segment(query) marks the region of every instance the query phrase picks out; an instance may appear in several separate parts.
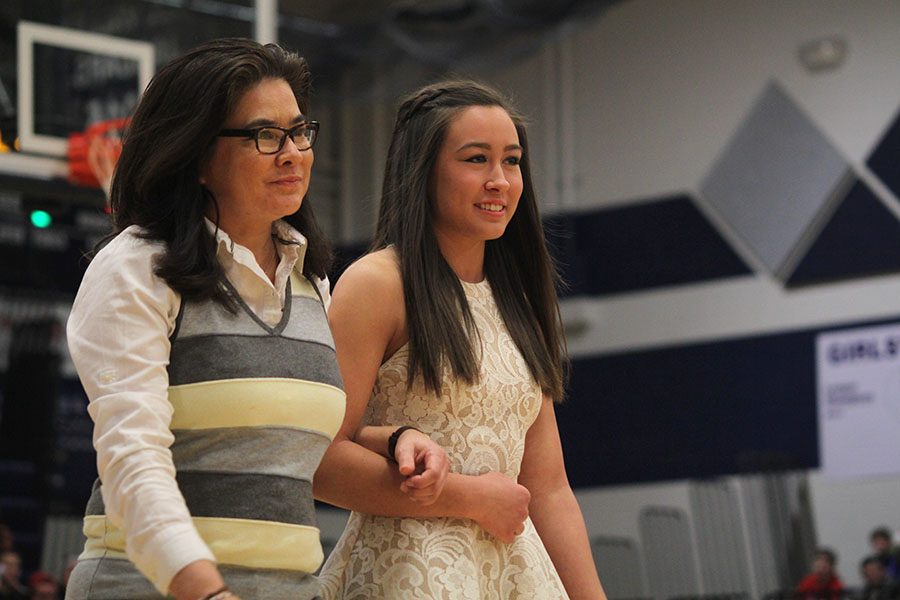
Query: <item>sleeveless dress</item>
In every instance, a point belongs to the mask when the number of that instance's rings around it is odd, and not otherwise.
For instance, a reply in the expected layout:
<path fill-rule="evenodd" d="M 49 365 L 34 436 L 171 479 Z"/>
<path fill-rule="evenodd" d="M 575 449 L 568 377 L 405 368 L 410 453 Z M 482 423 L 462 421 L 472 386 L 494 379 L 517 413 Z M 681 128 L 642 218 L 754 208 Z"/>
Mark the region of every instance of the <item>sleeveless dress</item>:
<path fill-rule="evenodd" d="M 388 518 L 352 512 L 344 532 L 321 572 L 325 600 L 398 599 L 450 599 L 469 600 L 494 599 L 551 600 L 568 598 L 561 581 L 530 518 L 526 520 L 524 532 L 509 545 L 496 540 L 472 520 L 456 518 Z M 542 393 L 503 323 L 487 280 L 477 284 L 462 282 L 480 339 L 481 379 L 473 385 L 451 379 L 446 369 L 440 394 L 426 391 L 420 375 L 407 392 L 408 345 L 401 348 L 380 367 L 364 421 L 370 425 L 413 425 L 430 436 L 448 452 L 451 472 L 474 475 L 495 471 L 517 479 L 524 451 L 526 433 L 541 409 Z"/>

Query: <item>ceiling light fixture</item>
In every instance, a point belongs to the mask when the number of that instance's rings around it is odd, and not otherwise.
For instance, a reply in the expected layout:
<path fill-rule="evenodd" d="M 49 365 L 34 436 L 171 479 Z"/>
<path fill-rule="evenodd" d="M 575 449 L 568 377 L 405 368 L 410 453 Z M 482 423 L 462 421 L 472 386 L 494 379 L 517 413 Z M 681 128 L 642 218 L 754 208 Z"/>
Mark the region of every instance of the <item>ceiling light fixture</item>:
<path fill-rule="evenodd" d="M 844 38 L 837 36 L 831 36 L 815 39 L 801 44 L 798 50 L 799 61 L 809 71 L 814 73 L 836 69 L 843 64 L 847 54 L 848 45 Z"/>

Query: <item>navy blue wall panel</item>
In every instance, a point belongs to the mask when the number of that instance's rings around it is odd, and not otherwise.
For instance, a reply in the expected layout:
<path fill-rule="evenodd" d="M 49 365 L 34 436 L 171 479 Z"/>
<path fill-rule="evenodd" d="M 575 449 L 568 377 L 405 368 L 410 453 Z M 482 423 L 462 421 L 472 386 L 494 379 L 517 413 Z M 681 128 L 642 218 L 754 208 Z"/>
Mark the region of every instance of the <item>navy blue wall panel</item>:
<path fill-rule="evenodd" d="M 867 165 L 885 184 L 893 193 L 895 197 L 900 198 L 900 111 L 898 111 L 893 120 L 878 143 L 867 161 Z"/>
<path fill-rule="evenodd" d="M 827 224 L 788 280 L 788 286 L 839 280 L 855 277 L 895 272 L 900 272 L 900 222 L 893 213 L 889 211 L 863 182 L 856 180 Z"/>
<path fill-rule="evenodd" d="M 576 487 L 713 476 L 772 467 L 813 467 L 818 463 L 817 450 L 814 371 L 811 334 L 801 333 L 670 348 L 576 360 L 573 365 L 569 399 L 558 411 L 570 479 Z"/>
<path fill-rule="evenodd" d="M 802 331 L 578 359 L 573 362 L 568 399 L 556 410 L 572 486 L 582 487 L 706 477 L 775 470 L 813 468 L 819 466 L 816 397 L 815 336 L 826 329 L 811 329 Z"/>
<path fill-rule="evenodd" d="M 564 280 L 568 285 L 567 295 L 606 295 L 750 274 L 750 270 L 686 195 L 628 206 L 549 217 L 545 221 L 545 231 Z"/>

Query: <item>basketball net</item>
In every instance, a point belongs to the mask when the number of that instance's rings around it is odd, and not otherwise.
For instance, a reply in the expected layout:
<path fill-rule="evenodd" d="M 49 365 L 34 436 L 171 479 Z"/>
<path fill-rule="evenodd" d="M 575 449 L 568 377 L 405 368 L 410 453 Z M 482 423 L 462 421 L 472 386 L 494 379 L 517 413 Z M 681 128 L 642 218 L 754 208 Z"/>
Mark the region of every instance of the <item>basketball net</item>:
<path fill-rule="evenodd" d="M 69 168 L 68 179 L 72 184 L 103 189 L 108 199 L 113 170 L 121 152 L 122 144 L 122 135 L 130 120 L 129 118 L 119 118 L 99 122 L 90 126 L 86 131 L 69 133 L 67 157 Z"/>

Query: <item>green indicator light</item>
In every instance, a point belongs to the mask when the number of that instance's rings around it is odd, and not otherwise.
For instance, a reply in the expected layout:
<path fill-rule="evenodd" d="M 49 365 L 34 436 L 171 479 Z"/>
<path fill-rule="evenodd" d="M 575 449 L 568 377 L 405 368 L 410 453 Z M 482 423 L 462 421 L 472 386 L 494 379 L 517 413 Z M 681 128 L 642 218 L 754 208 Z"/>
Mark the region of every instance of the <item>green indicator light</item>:
<path fill-rule="evenodd" d="M 30 218 L 33 225 L 38 228 L 45 228 L 49 227 L 52 223 L 52 219 L 51 215 L 47 212 L 42 210 L 36 210 L 31 212 Z"/>

